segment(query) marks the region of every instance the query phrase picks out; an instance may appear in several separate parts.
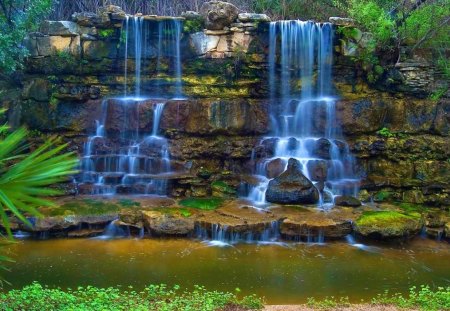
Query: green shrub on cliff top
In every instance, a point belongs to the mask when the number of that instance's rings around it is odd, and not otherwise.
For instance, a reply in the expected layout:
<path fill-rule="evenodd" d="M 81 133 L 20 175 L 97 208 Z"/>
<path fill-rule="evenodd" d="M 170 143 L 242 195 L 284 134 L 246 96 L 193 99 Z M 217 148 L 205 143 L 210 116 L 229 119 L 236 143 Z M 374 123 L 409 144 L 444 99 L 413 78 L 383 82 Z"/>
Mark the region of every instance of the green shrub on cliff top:
<path fill-rule="evenodd" d="M 22 67 L 22 63 L 28 52 L 23 45 L 23 41 L 28 33 L 36 30 L 42 20 L 51 10 L 53 0 L 1 0 L 0 5 L 0 73 L 10 73 Z"/>

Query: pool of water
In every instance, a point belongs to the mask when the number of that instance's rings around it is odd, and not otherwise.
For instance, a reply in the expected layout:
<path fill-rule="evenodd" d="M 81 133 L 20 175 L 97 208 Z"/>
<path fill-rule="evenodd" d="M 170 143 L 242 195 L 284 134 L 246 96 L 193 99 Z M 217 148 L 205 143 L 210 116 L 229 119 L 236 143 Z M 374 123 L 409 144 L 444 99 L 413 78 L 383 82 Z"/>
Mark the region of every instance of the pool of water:
<path fill-rule="evenodd" d="M 369 298 L 387 289 L 397 292 L 406 292 L 410 286 L 424 284 L 435 286 L 450 286 L 450 247 L 448 243 L 419 239 L 400 247 L 373 247 L 364 250 L 345 243 L 329 243 L 322 245 L 297 244 L 277 245 L 236 245 L 232 247 L 211 247 L 201 242 L 179 239 L 162 240 L 154 239 L 130 239 L 108 240 L 82 239 L 56 239 L 43 241 L 29 240 L 21 241 L 9 248 L 7 253 L 16 260 L 4 277 L 12 283 L 11 287 L 19 288 L 36 280 L 49 286 L 72 287 L 91 285 L 102 287 L 119 285 L 124 287 L 131 285 L 140 288 L 148 284 L 177 284 L 189 288 L 196 284 L 205 286 L 210 290 L 233 291 L 239 287 L 244 295 L 254 293 L 265 298 L 268 303 L 292 304 L 305 302 L 307 297 L 349 296 L 352 301 Z"/>

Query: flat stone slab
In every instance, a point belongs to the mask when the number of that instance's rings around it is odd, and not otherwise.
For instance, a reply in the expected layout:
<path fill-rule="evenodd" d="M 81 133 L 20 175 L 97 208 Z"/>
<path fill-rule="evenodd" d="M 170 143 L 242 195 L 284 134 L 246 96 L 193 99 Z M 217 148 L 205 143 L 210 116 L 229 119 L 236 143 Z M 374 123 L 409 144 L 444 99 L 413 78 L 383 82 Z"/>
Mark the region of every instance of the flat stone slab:
<path fill-rule="evenodd" d="M 350 208 L 342 208 L 336 207 L 329 211 L 323 211 L 313 207 L 306 208 L 298 207 L 279 207 L 272 210 L 276 216 L 283 219 L 280 225 L 281 234 L 290 238 L 300 237 L 321 236 L 327 238 L 336 239 L 344 237 L 352 232 L 352 225 L 354 220 L 358 218 L 361 212 L 355 210 Z"/>

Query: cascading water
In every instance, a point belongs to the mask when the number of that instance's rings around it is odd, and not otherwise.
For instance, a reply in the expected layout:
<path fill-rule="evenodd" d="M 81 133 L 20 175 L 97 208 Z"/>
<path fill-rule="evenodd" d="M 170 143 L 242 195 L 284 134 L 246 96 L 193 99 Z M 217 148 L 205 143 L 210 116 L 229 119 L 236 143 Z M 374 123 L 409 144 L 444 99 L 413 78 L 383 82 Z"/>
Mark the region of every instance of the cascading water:
<path fill-rule="evenodd" d="M 354 161 L 347 144 L 342 140 L 340 128 L 336 121 L 335 97 L 333 93 L 332 80 L 333 32 L 332 24 L 323 24 L 299 21 L 280 21 L 270 23 L 269 40 L 269 82 L 271 106 L 271 120 L 273 136 L 267 137 L 261 142 L 262 146 L 272 143 L 274 147 L 270 158 L 258 157 L 257 153 L 252 153 L 252 160 L 255 164 L 255 173 L 260 181 L 249 190 L 248 198 L 256 204 L 264 204 L 266 191 L 271 177 L 269 167 L 275 163 L 281 168 L 280 173 L 286 169 L 288 158 L 296 158 L 302 165 L 302 173 L 321 190 L 321 206 L 331 206 L 336 195 L 357 195 L 359 181 L 353 172 Z"/>
<path fill-rule="evenodd" d="M 201 226 L 196 226 L 196 234 L 197 238 L 204 240 L 207 245 L 214 246 L 228 246 L 242 242 L 247 243 L 274 244 L 284 245 L 285 243 L 278 242 L 280 236 L 279 221 L 272 221 L 265 229 L 260 232 L 254 232 L 250 231 L 244 232 L 237 232 L 225 225 L 214 224 L 208 229 Z"/>
<path fill-rule="evenodd" d="M 163 97 L 178 98 L 182 97 L 180 42 L 182 25 L 180 20 L 175 19 L 158 22 L 156 26 L 145 21 L 144 17 L 126 17 L 123 27 L 125 33 L 123 45 L 124 51 L 124 97 L 105 99 L 102 103 L 101 116 L 96 122 L 96 129 L 95 134 L 89 137 L 85 145 L 84 155 L 81 161 L 80 193 L 89 194 L 150 194 L 167 195 L 168 180 L 172 174 L 168 143 L 166 139 L 159 135 L 159 126 L 165 105 L 160 99 L 156 102 L 146 95 L 142 98 L 144 83 L 142 75 L 146 59 L 153 56 L 160 65 L 164 59 L 169 59 L 170 66 L 169 71 L 173 85 Z M 142 121 L 142 115 L 150 107 L 153 114 L 152 118 L 153 122 Z M 134 60 L 134 82 L 130 83 L 129 69 L 133 67 L 128 64 Z M 146 83 L 145 87 L 151 90 L 153 85 Z M 159 86 L 155 98 L 161 96 Z M 157 66 L 158 74 L 162 70 L 162 66 Z M 157 49 L 151 44 L 158 43 Z M 129 88 L 134 88 L 134 92 L 129 92 Z M 157 55 L 151 54 L 156 50 Z"/>

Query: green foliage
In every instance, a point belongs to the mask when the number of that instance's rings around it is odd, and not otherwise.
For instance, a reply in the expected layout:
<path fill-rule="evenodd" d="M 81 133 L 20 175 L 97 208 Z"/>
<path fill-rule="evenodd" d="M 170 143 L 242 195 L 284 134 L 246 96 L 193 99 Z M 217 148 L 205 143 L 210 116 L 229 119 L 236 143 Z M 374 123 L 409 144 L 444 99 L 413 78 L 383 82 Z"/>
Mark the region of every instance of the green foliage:
<path fill-rule="evenodd" d="M 195 19 L 189 19 L 183 22 L 183 32 L 190 33 L 198 32 L 204 29 L 204 20 L 199 18 Z"/>
<path fill-rule="evenodd" d="M 423 41 L 422 47 L 430 47 L 434 48 L 447 46 L 450 39 L 450 28 L 448 24 L 442 26 L 442 24 L 450 15 L 450 6 L 448 5 L 448 1 L 443 0 L 439 0 L 430 4 L 421 6 L 410 14 L 406 19 L 404 25 L 399 30 L 402 37 L 405 38 L 406 42 L 411 44 L 415 44 L 427 36 L 432 30 L 433 34 L 428 40 Z"/>
<path fill-rule="evenodd" d="M 23 45 L 24 39 L 28 33 L 36 30 L 41 21 L 50 11 L 53 0 L 4 0 L 0 9 L 0 71 L 7 73 L 11 73 L 18 69 L 22 68 L 24 59 L 29 53 Z"/>
<path fill-rule="evenodd" d="M 359 24 L 372 33 L 374 40 L 379 44 L 389 44 L 395 34 L 394 28 L 396 23 L 391 18 L 387 12 L 375 1 L 371 1 L 351 0 L 349 13 Z"/>
<path fill-rule="evenodd" d="M 3 125 L 0 129 L 0 218 L 9 236 L 12 236 L 9 223 L 8 212 L 13 214 L 26 224 L 31 226 L 28 220 L 24 217 L 23 213 L 27 213 L 38 216 L 37 207 L 42 206 L 54 206 L 50 200 L 43 198 L 58 194 L 59 192 L 53 189 L 46 188 L 46 186 L 60 182 L 65 181 L 68 175 L 76 173 L 73 169 L 78 162 L 72 153 L 61 153 L 66 145 L 58 145 L 60 140 L 53 138 L 49 139 L 42 145 L 33 151 L 27 152 L 30 146 L 24 143 L 28 134 L 27 129 L 21 128 L 11 133 L 7 133 L 8 127 Z"/>
<path fill-rule="evenodd" d="M 383 137 L 384 137 L 388 138 L 396 136 L 387 128 L 385 127 L 380 130 L 376 132 L 379 135 Z"/>
<path fill-rule="evenodd" d="M 337 16 L 341 15 L 338 8 L 334 5 L 332 0 L 305 0 L 301 1 L 295 0 L 254 0 L 249 2 L 248 0 L 251 11 L 269 14 L 275 19 L 300 19 L 305 20 L 312 19 L 322 21 L 327 21 L 330 16 Z"/>
<path fill-rule="evenodd" d="M 381 136 L 385 138 L 404 138 L 408 136 L 403 133 L 395 132 L 393 132 L 384 126 L 383 128 L 377 131 L 376 133 Z"/>
<path fill-rule="evenodd" d="M 219 207 L 224 201 L 224 199 L 211 197 L 212 198 L 189 198 L 178 201 L 181 206 L 199 209 L 204 210 L 213 210 Z"/>
<path fill-rule="evenodd" d="M 447 93 L 448 89 L 448 87 L 443 87 L 438 89 L 431 94 L 430 94 L 429 98 L 434 101 L 438 101 Z"/>
<path fill-rule="evenodd" d="M 1 293 L 0 298 L 2 310 L 57 311 L 67 311 L 128 310 L 144 311 L 149 310 L 171 311 L 186 310 L 193 310 L 212 311 L 234 306 L 249 310 L 259 310 L 263 308 L 263 301 L 255 296 L 247 296 L 240 299 L 234 294 L 215 291 L 208 291 L 203 287 L 197 286 L 191 291 L 181 291 L 179 285 L 170 288 L 165 285 L 151 285 L 140 291 L 135 291 L 131 285 L 124 291 L 114 288 L 79 287 L 75 290 L 69 289 L 65 291 L 58 289 L 50 289 L 37 283 L 34 283 L 19 290 L 13 290 L 7 293 Z"/>
<path fill-rule="evenodd" d="M 113 36 L 115 32 L 114 29 L 99 29 L 98 32 L 98 36 L 103 39 L 105 39 Z"/>
<path fill-rule="evenodd" d="M 419 290 L 415 287 L 411 287 L 408 295 L 406 296 L 399 294 L 391 294 L 387 291 L 384 293 L 377 296 L 376 298 L 372 299 L 372 303 L 377 304 L 386 304 L 398 306 L 398 307 L 408 309 L 415 309 L 431 311 L 434 310 L 446 310 L 450 309 L 450 287 L 439 287 L 434 291 L 431 290 L 429 286 L 421 286 Z"/>

